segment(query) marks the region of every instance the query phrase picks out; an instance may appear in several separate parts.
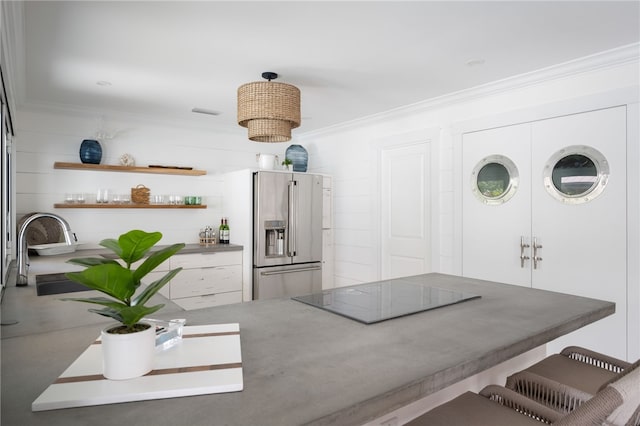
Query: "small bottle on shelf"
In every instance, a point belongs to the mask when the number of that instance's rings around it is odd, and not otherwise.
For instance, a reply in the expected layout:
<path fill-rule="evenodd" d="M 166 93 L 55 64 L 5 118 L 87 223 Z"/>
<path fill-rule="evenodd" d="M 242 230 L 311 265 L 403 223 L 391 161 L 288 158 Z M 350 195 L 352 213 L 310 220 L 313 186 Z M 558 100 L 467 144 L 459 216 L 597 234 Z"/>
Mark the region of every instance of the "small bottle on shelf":
<path fill-rule="evenodd" d="M 219 243 L 221 244 L 225 244 L 226 242 L 225 243 L 224 221 L 224 217 L 220 219 L 219 234 Z"/>
<path fill-rule="evenodd" d="M 228 221 L 226 217 L 222 217 L 221 219 L 221 223 L 219 229 L 219 243 L 222 244 L 228 244 L 230 243 L 229 234 L 230 236 L 229 230 Z"/>
<path fill-rule="evenodd" d="M 229 244 L 230 242 L 230 229 L 228 223 L 228 218 L 225 217 L 223 220 L 224 222 L 224 238 L 225 244 Z"/>

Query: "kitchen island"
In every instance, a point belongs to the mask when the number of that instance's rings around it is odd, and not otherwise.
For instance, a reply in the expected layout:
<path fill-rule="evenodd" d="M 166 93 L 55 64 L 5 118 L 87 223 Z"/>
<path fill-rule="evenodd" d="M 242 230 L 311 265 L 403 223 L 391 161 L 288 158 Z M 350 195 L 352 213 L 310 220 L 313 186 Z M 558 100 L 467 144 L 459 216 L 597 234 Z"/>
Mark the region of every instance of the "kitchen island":
<path fill-rule="evenodd" d="M 360 425 L 391 411 L 613 313 L 616 307 L 610 302 L 441 274 L 424 274 L 403 279 L 446 289 L 475 293 L 482 298 L 429 311 L 368 325 L 292 300 L 264 300 L 183 312 L 171 308 L 157 317 L 166 319 L 184 317 L 190 325 L 240 323 L 244 390 L 240 392 L 197 396 L 38 412 L 31 412 L 31 404 L 96 337 L 106 322 L 95 322 L 96 315 L 75 313 L 72 320 L 65 316 L 66 304 L 49 295 L 47 307 L 23 316 L 17 325 L 3 326 L 1 346 L 2 356 L 2 400 L 1 413 L 3 425 L 189 425 Z M 2 313 L 3 318 L 19 315 L 10 308 L 18 303 L 22 310 L 35 309 L 35 289 L 7 287 Z M 39 323 L 46 324 L 46 332 L 36 332 L 33 327 Z"/>

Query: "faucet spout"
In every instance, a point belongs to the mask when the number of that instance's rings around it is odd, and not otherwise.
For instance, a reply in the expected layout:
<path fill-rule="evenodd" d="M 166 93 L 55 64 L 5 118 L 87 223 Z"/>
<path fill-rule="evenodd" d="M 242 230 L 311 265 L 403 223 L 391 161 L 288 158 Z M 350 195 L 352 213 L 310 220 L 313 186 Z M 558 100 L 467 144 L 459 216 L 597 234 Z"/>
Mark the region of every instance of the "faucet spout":
<path fill-rule="evenodd" d="M 78 241 L 75 235 L 71 230 L 67 221 L 56 214 L 43 212 L 45 213 L 35 213 L 27 218 L 21 225 L 18 231 L 17 238 L 17 273 L 16 286 L 26 286 L 28 283 L 28 271 L 29 263 L 26 236 L 26 231 L 29 225 L 36 219 L 46 217 L 58 221 L 61 226 L 66 244 L 71 245 Z"/>

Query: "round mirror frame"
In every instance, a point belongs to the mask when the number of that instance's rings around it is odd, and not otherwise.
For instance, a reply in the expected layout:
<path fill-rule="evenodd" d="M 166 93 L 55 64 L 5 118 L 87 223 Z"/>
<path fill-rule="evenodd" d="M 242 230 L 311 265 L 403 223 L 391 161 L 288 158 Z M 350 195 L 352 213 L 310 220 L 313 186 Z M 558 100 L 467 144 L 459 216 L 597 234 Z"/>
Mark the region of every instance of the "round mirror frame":
<path fill-rule="evenodd" d="M 563 148 L 550 157 L 545 165 L 543 173 L 543 182 L 547 193 L 560 202 L 567 204 L 582 204 L 590 201 L 602 194 L 608 182 L 609 174 L 609 166 L 608 162 L 602 153 L 592 147 L 581 145 L 576 145 Z M 562 159 L 571 155 L 581 155 L 590 159 L 596 167 L 596 181 L 588 191 L 575 195 L 568 195 L 561 192 L 555 186 L 552 178 L 554 169 L 557 163 Z"/>
<path fill-rule="evenodd" d="M 509 158 L 502 155 L 491 155 L 484 158 L 478 162 L 472 171 L 471 176 L 471 190 L 478 200 L 487 205 L 499 205 L 503 204 L 512 198 L 515 194 L 517 190 L 519 182 L 519 176 L 517 167 Z M 509 177 L 509 183 L 505 191 L 497 197 L 489 197 L 485 195 L 479 190 L 477 181 L 480 171 L 489 164 L 495 164 L 493 163 L 502 165 L 507 170 Z"/>

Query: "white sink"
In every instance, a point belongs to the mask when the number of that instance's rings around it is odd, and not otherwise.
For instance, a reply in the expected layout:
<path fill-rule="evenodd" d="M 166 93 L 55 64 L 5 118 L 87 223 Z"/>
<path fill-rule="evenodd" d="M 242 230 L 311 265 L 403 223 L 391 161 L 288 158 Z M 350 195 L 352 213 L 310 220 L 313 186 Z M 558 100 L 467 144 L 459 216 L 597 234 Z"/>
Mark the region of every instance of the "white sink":
<path fill-rule="evenodd" d="M 31 245 L 27 248 L 36 250 L 40 256 L 47 256 L 56 255 L 75 252 L 78 245 L 77 243 L 73 244 L 67 244 L 63 242 L 61 243 L 55 243 L 35 245 Z"/>

